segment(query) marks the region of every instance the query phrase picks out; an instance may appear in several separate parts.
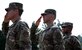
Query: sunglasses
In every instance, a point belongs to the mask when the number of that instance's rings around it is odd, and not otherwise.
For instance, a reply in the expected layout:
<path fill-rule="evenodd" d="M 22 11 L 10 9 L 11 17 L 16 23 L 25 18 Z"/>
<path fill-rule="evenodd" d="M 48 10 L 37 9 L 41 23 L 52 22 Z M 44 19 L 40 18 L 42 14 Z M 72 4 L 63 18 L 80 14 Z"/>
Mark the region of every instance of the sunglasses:
<path fill-rule="evenodd" d="M 62 28 L 66 28 L 68 26 L 62 26 Z"/>

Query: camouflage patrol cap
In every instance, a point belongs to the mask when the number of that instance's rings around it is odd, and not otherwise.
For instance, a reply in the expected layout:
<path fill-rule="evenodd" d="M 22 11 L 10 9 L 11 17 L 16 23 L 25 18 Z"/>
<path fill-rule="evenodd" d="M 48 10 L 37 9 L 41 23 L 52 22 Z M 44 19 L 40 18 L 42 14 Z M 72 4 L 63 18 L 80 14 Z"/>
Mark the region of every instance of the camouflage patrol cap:
<path fill-rule="evenodd" d="M 11 9 L 18 9 L 23 10 L 23 4 L 21 3 L 15 2 L 11 2 L 13 3 L 10 3 L 8 8 L 4 9 L 7 11 Z"/>
<path fill-rule="evenodd" d="M 41 14 L 42 16 L 48 14 L 54 14 L 52 15 L 56 16 L 56 10 L 52 9 L 46 9 L 44 13 Z"/>
<path fill-rule="evenodd" d="M 63 27 L 73 27 L 73 23 L 69 22 L 65 22 L 60 25 Z"/>

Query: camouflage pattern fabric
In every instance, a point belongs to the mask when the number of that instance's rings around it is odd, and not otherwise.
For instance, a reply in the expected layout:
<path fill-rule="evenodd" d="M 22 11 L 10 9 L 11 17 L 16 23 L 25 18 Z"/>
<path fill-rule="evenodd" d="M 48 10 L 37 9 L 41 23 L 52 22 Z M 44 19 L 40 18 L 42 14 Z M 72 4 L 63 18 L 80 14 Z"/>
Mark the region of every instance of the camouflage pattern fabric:
<path fill-rule="evenodd" d="M 64 37 L 65 49 L 66 50 L 81 50 L 81 45 L 79 40 L 76 36 L 66 35 Z M 69 34 L 70 34 L 70 33 L 69 32 Z"/>
<path fill-rule="evenodd" d="M 31 28 L 31 38 L 32 40 L 36 40 L 32 43 L 37 44 L 35 46 L 40 49 L 39 50 L 64 50 L 63 38 L 62 35 L 60 31 L 57 27 L 55 27 L 52 25 L 50 27 L 48 27 L 43 31 L 40 30 L 40 32 L 39 33 L 36 33 L 37 32 L 37 26 L 33 24 Z M 36 37 L 36 38 L 33 38 L 33 37 Z M 35 36 L 34 36 L 35 35 Z M 33 38 L 33 39 L 32 38 Z"/>
<path fill-rule="evenodd" d="M 8 28 L 8 23 L 4 23 L 3 21 L 3 23 L 2 27 L 3 25 L 2 29 L 4 33 L 4 34 L 6 37 L 6 43 L 5 50 L 31 50 L 31 43 L 29 34 L 30 32 L 28 26 L 25 22 L 19 21 L 16 22 L 9 27 Z"/>

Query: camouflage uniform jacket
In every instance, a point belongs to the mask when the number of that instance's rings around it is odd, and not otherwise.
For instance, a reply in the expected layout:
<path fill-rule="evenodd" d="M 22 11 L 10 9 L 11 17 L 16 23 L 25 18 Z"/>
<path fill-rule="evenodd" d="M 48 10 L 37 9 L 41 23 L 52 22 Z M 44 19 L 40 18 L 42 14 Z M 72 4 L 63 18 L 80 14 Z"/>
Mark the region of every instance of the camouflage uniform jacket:
<path fill-rule="evenodd" d="M 4 36 L 2 31 L 0 29 L 0 50 L 5 50 L 5 36 Z"/>
<path fill-rule="evenodd" d="M 62 34 L 61 34 L 59 29 L 57 27 L 53 27 L 53 26 L 52 24 L 49 28 L 48 26 L 44 31 L 40 31 L 42 32 L 36 34 L 37 30 L 35 29 L 38 27 L 33 24 L 31 28 L 31 38 L 34 44 L 39 46 L 39 50 L 64 50 L 63 39 Z M 33 39 L 33 37 L 34 37 L 34 38 Z M 35 41 L 34 42 L 34 40 L 35 40 Z M 36 47 L 37 47 L 37 46 L 36 45 Z"/>
<path fill-rule="evenodd" d="M 81 50 L 81 45 L 79 40 L 76 36 L 66 35 L 64 37 L 65 46 L 65 50 Z"/>
<path fill-rule="evenodd" d="M 30 32 L 28 26 L 25 22 L 19 21 L 16 22 L 9 27 L 8 24 L 10 23 L 5 23 L 4 21 L 2 25 L 2 29 L 4 33 L 4 34 L 6 37 L 6 43 L 5 50 L 31 50 L 31 43 L 29 35 Z"/>

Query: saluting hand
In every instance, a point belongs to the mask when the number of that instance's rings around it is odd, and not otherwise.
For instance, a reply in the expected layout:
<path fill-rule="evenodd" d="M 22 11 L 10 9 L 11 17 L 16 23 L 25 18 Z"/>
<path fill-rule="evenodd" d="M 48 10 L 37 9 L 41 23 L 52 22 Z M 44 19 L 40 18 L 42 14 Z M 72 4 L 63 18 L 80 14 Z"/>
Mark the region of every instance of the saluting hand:
<path fill-rule="evenodd" d="M 8 11 L 5 16 L 4 18 L 4 22 L 9 22 L 14 14 L 14 11 L 12 10 L 10 11 Z"/>
<path fill-rule="evenodd" d="M 40 26 L 39 25 L 41 21 L 42 16 L 40 16 L 36 22 L 36 24 L 35 22 L 36 26 Z"/>

